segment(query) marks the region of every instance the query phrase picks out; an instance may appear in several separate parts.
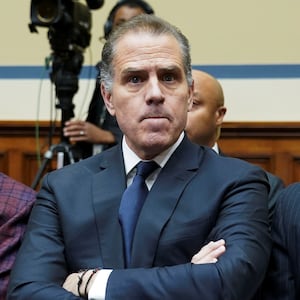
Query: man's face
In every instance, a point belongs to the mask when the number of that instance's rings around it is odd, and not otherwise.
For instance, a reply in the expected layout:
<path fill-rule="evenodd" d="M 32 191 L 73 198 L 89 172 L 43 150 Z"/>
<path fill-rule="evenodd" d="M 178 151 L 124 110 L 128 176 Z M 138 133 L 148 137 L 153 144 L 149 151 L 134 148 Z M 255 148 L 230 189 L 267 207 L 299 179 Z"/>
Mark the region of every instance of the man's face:
<path fill-rule="evenodd" d="M 149 34 L 131 32 L 122 37 L 117 44 L 115 57 L 113 63 L 114 73 L 112 93 L 103 92 L 104 99 L 110 113 L 116 116 L 119 125 L 125 136 L 129 147 L 139 156 L 144 159 L 150 159 L 168 148 L 176 141 L 186 124 L 187 112 L 191 103 L 193 88 L 188 86 L 184 70 L 180 49 L 178 43 L 174 37 L 168 35 L 156 36 Z"/>
<path fill-rule="evenodd" d="M 218 104 L 218 96 L 216 86 L 214 81 L 209 77 L 204 76 L 206 75 L 197 74 L 193 72 L 194 83 L 194 87 L 193 104 L 191 109 L 188 114 L 188 119 L 186 127 L 186 131 L 189 138 L 194 142 L 198 144 L 212 147 L 215 144 L 217 136 L 217 127 L 222 124 L 224 115 L 226 110 L 224 112 L 224 107 Z"/>

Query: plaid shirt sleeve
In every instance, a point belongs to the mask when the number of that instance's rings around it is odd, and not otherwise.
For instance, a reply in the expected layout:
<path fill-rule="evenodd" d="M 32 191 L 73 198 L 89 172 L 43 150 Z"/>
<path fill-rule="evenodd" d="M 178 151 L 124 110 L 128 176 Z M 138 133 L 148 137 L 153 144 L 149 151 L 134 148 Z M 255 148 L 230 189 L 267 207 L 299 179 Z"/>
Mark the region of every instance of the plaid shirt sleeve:
<path fill-rule="evenodd" d="M 9 276 L 11 269 L 15 260 L 16 254 L 20 246 L 27 222 L 37 193 L 29 187 L 1 173 L 0 174 L 0 299 L 5 299 Z"/>

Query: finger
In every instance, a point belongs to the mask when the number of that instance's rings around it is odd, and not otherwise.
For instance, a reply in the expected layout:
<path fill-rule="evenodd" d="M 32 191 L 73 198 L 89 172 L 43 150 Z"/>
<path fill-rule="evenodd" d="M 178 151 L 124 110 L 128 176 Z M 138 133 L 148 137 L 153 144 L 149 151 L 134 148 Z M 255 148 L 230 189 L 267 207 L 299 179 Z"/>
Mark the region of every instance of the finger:
<path fill-rule="evenodd" d="M 76 124 L 71 124 L 69 125 L 65 127 L 64 126 L 64 130 L 73 131 L 79 131 L 84 129 L 84 126 L 83 126 Z"/>
<path fill-rule="evenodd" d="M 213 250 L 205 255 L 199 256 L 195 256 L 193 257 L 191 262 L 195 264 L 211 263 L 215 263 L 217 262 L 219 257 L 224 253 L 225 253 L 226 249 L 224 245 L 222 245 L 217 248 Z"/>
<path fill-rule="evenodd" d="M 89 140 L 87 138 L 87 136 L 80 136 L 76 135 L 74 136 L 70 136 L 69 139 L 71 142 L 76 142 L 85 141 Z"/>
<path fill-rule="evenodd" d="M 204 257 L 219 247 L 225 245 L 225 243 L 224 239 L 220 239 L 220 240 L 214 242 L 214 241 L 209 242 L 208 244 L 201 248 L 199 252 L 193 256 L 197 259 L 201 259 L 201 257 Z"/>
<path fill-rule="evenodd" d="M 65 122 L 66 127 L 67 126 L 74 125 L 81 125 L 79 124 L 83 121 L 72 119 L 74 120 L 69 120 Z"/>
<path fill-rule="evenodd" d="M 72 291 L 77 284 L 78 280 L 78 273 L 73 273 L 68 276 L 63 284 L 63 288 L 69 291 Z"/>
<path fill-rule="evenodd" d="M 200 259 L 203 257 L 204 257 L 211 251 L 211 247 L 213 247 L 214 243 L 212 240 L 211 242 L 210 242 L 206 245 L 200 249 L 200 251 L 193 256 L 193 259 L 199 260 Z"/>
<path fill-rule="evenodd" d="M 201 248 L 199 252 L 193 256 L 191 262 L 193 263 L 209 262 L 213 259 L 217 258 L 222 254 L 224 253 L 225 245 L 225 241 L 222 239 L 219 240 L 215 242 L 212 241 L 208 243 L 208 244 Z"/>

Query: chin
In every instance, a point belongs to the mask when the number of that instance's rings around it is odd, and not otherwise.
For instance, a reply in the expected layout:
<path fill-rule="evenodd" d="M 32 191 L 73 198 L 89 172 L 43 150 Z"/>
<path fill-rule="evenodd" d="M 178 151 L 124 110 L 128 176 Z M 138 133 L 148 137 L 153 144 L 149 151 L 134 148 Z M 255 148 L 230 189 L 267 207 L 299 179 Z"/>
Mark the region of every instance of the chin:
<path fill-rule="evenodd" d="M 173 139 L 170 138 L 170 135 L 166 134 L 162 134 L 160 131 L 160 133 L 156 133 L 147 135 L 147 137 L 144 142 L 145 142 L 145 145 L 150 148 L 156 148 L 161 150 L 162 151 L 174 143 Z"/>

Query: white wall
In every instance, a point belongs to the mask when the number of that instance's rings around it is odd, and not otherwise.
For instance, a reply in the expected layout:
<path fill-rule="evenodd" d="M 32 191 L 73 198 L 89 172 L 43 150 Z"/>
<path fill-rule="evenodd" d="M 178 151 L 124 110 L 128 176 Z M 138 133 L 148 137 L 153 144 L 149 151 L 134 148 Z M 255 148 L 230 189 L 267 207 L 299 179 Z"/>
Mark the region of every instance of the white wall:
<path fill-rule="evenodd" d="M 257 66 L 249 76 L 245 67 L 242 77 L 234 73 L 225 75 L 215 74 L 223 84 L 228 110 L 226 121 L 299 121 L 300 99 L 300 23 L 299 15 L 300 1 L 290 0 L 250 0 L 246 1 L 234 0 L 219 1 L 213 0 L 189 0 L 185 1 L 163 0 L 149 0 L 156 13 L 179 27 L 189 39 L 191 44 L 193 65 L 198 66 L 217 66 L 221 71 L 224 66 Z M 46 28 L 38 28 L 39 34 L 30 33 L 28 27 L 30 20 L 30 1 L 4 1 L 0 13 L 0 29 L 1 39 L 0 64 L 0 120 L 49 120 L 53 95 L 47 75 L 30 77 L 28 74 L 34 66 L 43 66 L 45 57 L 49 55 L 50 49 Z M 102 45 L 97 38 L 103 34 L 103 25 L 110 10 L 115 1 L 106 1 L 101 9 L 92 11 L 93 23 L 91 47 L 85 51 L 85 66 L 93 66 L 99 59 Z M 94 86 L 94 78 L 80 80 L 80 88 L 73 100 L 75 107 L 75 114 L 79 118 L 79 110 L 83 104 L 83 113 L 86 109 Z M 261 73 L 259 66 L 273 66 L 275 73 L 279 64 L 285 66 L 276 76 L 272 72 Z M 13 67 L 25 67 L 24 72 L 16 76 Z M 293 70 L 293 75 L 289 74 L 289 65 Z M 12 70 L 12 77 L 8 74 Z M 10 69 L 1 68 L 6 66 Z"/>

